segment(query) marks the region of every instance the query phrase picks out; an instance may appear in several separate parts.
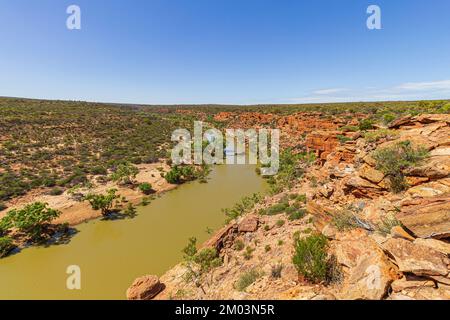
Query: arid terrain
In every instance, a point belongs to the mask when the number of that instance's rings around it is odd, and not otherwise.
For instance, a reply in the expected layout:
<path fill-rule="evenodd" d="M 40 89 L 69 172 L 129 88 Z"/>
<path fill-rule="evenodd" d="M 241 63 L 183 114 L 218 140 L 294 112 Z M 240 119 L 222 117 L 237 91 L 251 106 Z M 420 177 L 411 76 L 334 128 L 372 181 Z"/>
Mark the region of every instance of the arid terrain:
<path fill-rule="evenodd" d="M 229 126 L 240 127 L 268 126 L 282 128 L 283 148 L 290 151 L 282 156 L 280 174 L 273 180 L 271 193 L 255 199 L 243 199 L 242 203 L 226 211 L 228 223 L 205 243 L 196 248 L 193 241 L 184 249 L 185 260 L 159 278 L 153 275 L 144 276 L 136 280 L 127 293 L 129 299 L 324 299 L 382 299 L 395 300 L 450 299 L 450 114 L 422 113 L 415 115 L 402 115 L 386 121 L 377 121 L 363 113 L 334 115 L 319 112 L 297 113 L 286 115 L 246 112 L 221 112 L 214 117 L 215 121 L 226 121 Z M 305 152 L 313 152 L 315 157 L 305 157 Z"/>
<path fill-rule="evenodd" d="M 305 105 L 218 106 L 129 106 L 1 98 L 0 106 L 0 257 L 5 257 L 19 247 L 44 245 L 65 228 L 95 218 L 122 215 L 132 218 L 137 205 L 147 205 L 154 196 L 174 188 L 181 183 L 198 179 L 207 183 L 208 167 L 174 166 L 170 160 L 170 133 L 177 128 L 191 128 L 195 119 L 217 128 L 281 128 L 280 170 L 275 177 L 265 177 L 270 189 L 267 193 L 246 197 L 232 208 L 224 208 L 224 226 L 202 244 L 191 238 L 183 250 L 184 260 L 162 275 L 144 275 L 133 283 L 126 293 L 129 299 L 450 299 L 450 103 L 446 101 L 395 102 Z"/>

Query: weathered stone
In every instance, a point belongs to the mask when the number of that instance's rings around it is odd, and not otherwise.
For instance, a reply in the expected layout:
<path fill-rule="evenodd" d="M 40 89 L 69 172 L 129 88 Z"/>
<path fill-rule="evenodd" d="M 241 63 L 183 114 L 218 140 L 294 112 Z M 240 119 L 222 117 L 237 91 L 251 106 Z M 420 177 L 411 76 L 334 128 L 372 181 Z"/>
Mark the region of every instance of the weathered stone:
<path fill-rule="evenodd" d="M 441 238 L 450 236 L 450 196 L 442 196 L 420 199 L 416 199 L 403 202 L 401 212 L 396 215 L 396 216 L 403 224 L 406 227 L 418 237 L 425 238 L 433 237 L 436 238 Z"/>
<path fill-rule="evenodd" d="M 370 166 L 366 164 L 365 164 L 359 168 L 358 172 L 359 176 L 374 183 L 378 183 L 382 181 L 385 176 L 382 172 L 377 170 Z"/>
<path fill-rule="evenodd" d="M 420 276 L 436 275 L 439 276 L 447 276 L 449 273 L 448 265 L 450 264 L 450 260 L 442 253 L 425 246 L 414 244 L 412 242 L 402 239 L 390 239 L 383 244 L 383 248 L 392 256 L 393 256 L 401 272 L 408 272 Z"/>
<path fill-rule="evenodd" d="M 429 178 L 425 177 L 414 177 L 408 176 L 405 178 L 406 180 L 407 185 L 412 187 L 425 183 L 429 181 Z"/>
<path fill-rule="evenodd" d="M 313 201 L 308 201 L 307 204 L 306 208 L 309 213 L 313 216 L 313 223 L 316 229 L 320 231 L 322 231 L 326 224 L 327 225 L 331 220 L 331 212 L 333 211 Z"/>
<path fill-rule="evenodd" d="M 157 276 L 153 275 L 149 275 L 145 276 L 139 278 L 135 280 L 131 286 L 127 291 L 126 295 L 128 300 L 150 300 L 153 298 L 165 288 L 160 282 Z"/>
<path fill-rule="evenodd" d="M 420 245 L 428 247 L 445 254 L 450 256 L 450 244 L 446 242 L 434 239 L 426 239 L 418 238 L 414 240 L 414 243 Z"/>
<path fill-rule="evenodd" d="M 403 290 L 410 289 L 414 289 L 426 287 L 430 287 L 432 288 L 436 287 L 435 283 L 433 281 L 425 279 L 408 279 L 404 277 L 404 278 L 397 280 L 394 281 L 391 285 L 392 290 L 395 292 L 402 292 Z"/>
<path fill-rule="evenodd" d="M 417 300 L 413 298 L 404 294 L 400 293 L 393 293 L 386 299 L 389 300 Z"/>
<path fill-rule="evenodd" d="M 311 300 L 336 300 L 336 297 L 334 295 L 330 294 L 321 294 L 317 295 L 310 299 Z"/>
<path fill-rule="evenodd" d="M 427 276 L 430 278 L 441 284 L 450 285 L 450 279 L 447 275 L 447 277 L 442 276 L 438 276 L 432 275 L 434 276 Z"/>
<path fill-rule="evenodd" d="M 372 167 L 375 167 L 376 166 L 376 162 L 375 159 L 373 159 L 370 155 L 366 155 L 363 159 L 363 161 L 367 164 Z"/>
<path fill-rule="evenodd" d="M 391 236 L 394 238 L 402 238 L 407 240 L 414 241 L 415 238 L 413 237 L 408 233 L 400 226 L 393 226 L 391 230 Z"/>
<path fill-rule="evenodd" d="M 449 124 L 450 122 L 450 115 L 448 114 L 423 114 L 416 117 L 415 120 L 421 123 L 426 124 L 437 122 L 441 122 Z"/>
<path fill-rule="evenodd" d="M 426 198 L 440 196 L 450 192 L 450 178 L 445 178 L 447 179 L 442 179 L 425 183 L 409 188 L 406 192 L 406 194 L 414 198 Z M 412 177 L 407 177 L 408 182 Z M 413 178 L 418 179 L 417 176 Z M 423 179 L 428 179 L 427 177 Z"/>
<path fill-rule="evenodd" d="M 204 247 L 215 248 L 217 252 L 219 252 L 228 245 L 233 243 L 235 238 L 238 233 L 238 228 L 236 224 L 228 224 L 217 232 L 209 239 L 204 243 L 202 247 Z"/>
<path fill-rule="evenodd" d="M 412 118 L 412 116 L 407 116 L 396 119 L 389 124 L 389 128 L 399 128 L 399 127 L 408 125 L 409 126 L 414 124 L 414 122 Z"/>
<path fill-rule="evenodd" d="M 332 224 L 328 224 L 323 228 L 322 233 L 323 235 L 329 239 L 335 239 L 336 235 L 338 231 Z"/>
<path fill-rule="evenodd" d="M 403 291 L 406 295 L 411 297 L 416 300 L 449 300 L 450 298 L 450 292 L 446 290 L 440 288 L 422 287 L 424 288 L 407 289 Z"/>
<path fill-rule="evenodd" d="M 449 157 L 450 155 L 450 147 L 446 146 L 444 147 L 439 147 L 435 149 L 430 152 L 430 156 L 434 157 L 435 156 L 445 156 Z"/>
<path fill-rule="evenodd" d="M 351 251 L 344 254 L 341 252 L 340 261 L 344 255 L 347 261 L 345 263 L 351 267 L 348 272 L 350 276 L 345 281 L 339 298 L 344 299 L 371 299 L 376 300 L 384 298 L 390 285 L 396 276 L 395 268 L 383 253 L 370 238 L 366 238 L 357 242 L 349 243 L 342 249 Z"/>
<path fill-rule="evenodd" d="M 252 215 L 244 218 L 243 221 L 239 223 L 238 227 L 238 231 L 241 232 L 253 232 L 257 230 L 259 221 L 257 216 Z"/>
<path fill-rule="evenodd" d="M 426 160 L 423 165 L 412 168 L 413 169 L 406 170 L 406 174 L 412 176 L 426 177 L 430 179 L 438 179 L 445 178 L 449 177 L 450 173 L 450 157 L 446 156 L 435 156 L 437 157 L 432 157 Z"/>
<path fill-rule="evenodd" d="M 320 195 L 326 198 L 330 198 L 330 197 L 333 193 L 334 192 L 334 188 L 331 186 L 329 185 L 325 185 L 320 188 L 319 189 L 318 191 Z"/>
<path fill-rule="evenodd" d="M 305 143 L 308 151 L 315 151 L 317 156 L 324 161 L 328 155 L 339 145 L 339 140 L 338 142 L 337 135 L 341 133 L 338 131 L 315 131 L 307 136 Z"/>

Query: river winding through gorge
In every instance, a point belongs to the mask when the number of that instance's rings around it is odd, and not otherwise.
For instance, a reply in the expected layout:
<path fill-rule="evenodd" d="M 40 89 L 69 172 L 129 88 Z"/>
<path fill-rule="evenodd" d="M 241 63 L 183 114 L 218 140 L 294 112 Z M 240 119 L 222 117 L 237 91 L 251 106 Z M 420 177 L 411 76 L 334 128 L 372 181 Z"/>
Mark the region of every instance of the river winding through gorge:
<path fill-rule="evenodd" d="M 45 247 L 34 247 L 25 249 L 14 255 L 0 260 L 0 299 L 125 299 L 125 292 L 135 278 L 148 274 L 160 275 L 182 260 L 181 250 L 187 243 L 189 237 L 196 236 L 200 244 L 211 236 L 206 232 L 207 228 L 218 229 L 224 224 L 225 216 L 220 209 L 232 206 L 243 197 L 265 190 L 267 186 L 263 179 L 256 174 L 254 165 L 220 165 L 213 168 L 208 183 L 194 182 L 182 185 L 154 200 L 147 207 L 138 207 L 138 215 L 133 219 L 110 221 L 95 220 L 76 226 L 78 232 L 68 244 Z M 78 265 L 81 269 L 81 290 L 67 290 L 66 281 L 69 276 L 65 271 L 69 265 Z"/>

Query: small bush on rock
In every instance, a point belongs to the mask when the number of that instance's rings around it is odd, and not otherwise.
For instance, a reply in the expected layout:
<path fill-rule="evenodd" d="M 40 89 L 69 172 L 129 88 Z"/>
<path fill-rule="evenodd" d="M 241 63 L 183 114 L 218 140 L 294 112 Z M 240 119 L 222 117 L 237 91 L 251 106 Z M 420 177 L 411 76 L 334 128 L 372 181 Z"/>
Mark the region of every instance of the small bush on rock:
<path fill-rule="evenodd" d="M 315 283 L 326 282 L 328 265 L 327 256 L 327 241 L 326 237 L 320 234 L 321 235 L 312 235 L 306 238 L 297 240 L 295 246 L 295 254 L 293 258 L 293 263 L 299 274 L 301 276 L 307 280 Z"/>
<path fill-rule="evenodd" d="M 403 191 L 407 186 L 404 175 L 405 170 L 418 165 L 429 155 L 428 151 L 422 147 L 413 148 L 411 141 L 402 141 L 393 146 L 378 150 L 373 153 L 373 157 L 376 162 L 376 169 L 381 171 L 389 178 L 391 190 L 396 193 Z"/>

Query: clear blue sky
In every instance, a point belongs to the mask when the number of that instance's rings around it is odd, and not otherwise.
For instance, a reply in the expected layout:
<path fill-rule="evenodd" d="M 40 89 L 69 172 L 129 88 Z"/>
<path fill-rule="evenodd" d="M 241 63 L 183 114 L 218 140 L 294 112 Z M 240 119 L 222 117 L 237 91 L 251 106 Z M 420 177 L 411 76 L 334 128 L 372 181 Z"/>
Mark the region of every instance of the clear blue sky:
<path fill-rule="evenodd" d="M 245 104 L 268 103 L 293 103 L 339 101 L 432 99 L 450 98 L 450 1 L 445 0 L 236 0 L 40 0 L 0 0 L 0 96 L 159 104 L 204 103 L 230 103 Z M 66 8 L 71 4 L 79 4 L 82 14 L 82 30 L 71 31 L 66 28 Z M 371 4 L 380 5 L 382 12 L 382 30 L 371 31 L 366 28 L 366 9 Z"/>

